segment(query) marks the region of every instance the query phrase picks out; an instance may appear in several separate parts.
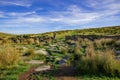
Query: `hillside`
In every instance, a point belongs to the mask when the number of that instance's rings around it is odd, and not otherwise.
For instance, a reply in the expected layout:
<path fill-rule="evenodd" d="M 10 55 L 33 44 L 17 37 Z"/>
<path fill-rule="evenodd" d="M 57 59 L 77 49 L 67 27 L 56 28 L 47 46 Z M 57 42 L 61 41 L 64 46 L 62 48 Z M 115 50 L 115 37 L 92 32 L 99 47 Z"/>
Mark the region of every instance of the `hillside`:
<path fill-rule="evenodd" d="M 39 37 L 44 36 L 53 37 L 53 34 L 55 34 L 57 39 L 62 38 L 66 37 L 65 36 L 80 35 L 120 35 L 120 26 L 111 26 L 109 27 L 95 28 L 83 29 L 69 30 L 65 30 L 59 31 L 49 32 L 37 34 L 26 34 L 16 35 L 5 33 L 0 32 L 0 38 L 6 38 L 15 37 L 13 38 L 20 36 L 25 38 L 28 37 Z"/>
<path fill-rule="evenodd" d="M 19 77 L 19 80 L 47 80 L 58 80 L 62 77 L 66 77 L 67 78 L 63 80 L 80 80 L 78 79 L 87 80 L 91 79 L 98 80 L 98 79 L 103 80 L 109 79 L 112 80 L 120 80 L 120 66 L 119 62 L 120 58 L 120 26 L 116 26 L 112 27 L 94 28 L 89 29 L 75 30 L 70 30 L 58 31 L 50 32 L 39 34 L 27 34 L 15 35 L 4 33 L 0 33 L 0 63 L 0 80 L 6 80 L 8 79 L 13 80 L 17 80 Z M 83 76 L 87 76 L 84 79 Z M 90 78 L 88 75 L 90 74 Z M 91 76 L 92 74 L 93 76 L 92 78 Z M 16 70 L 13 69 L 15 68 Z M 100 74 L 101 76 L 98 75 Z"/>
<path fill-rule="evenodd" d="M 7 33 L 0 32 L 0 38 L 5 38 L 15 36 L 15 35 Z"/>
<path fill-rule="evenodd" d="M 66 36 L 79 35 L 120 35 L 120 26 L 109 26 L 111 27 L 106 27 L 96 28 L 82 29 L 70 30 L 56 31 L 52 32 L 48 32 L 40 34 L 32 34 L 32 36 L 40 36 L 43 35 L 41 36 L 45 35 L 49 36 L 53 36 L 53 33 L 55 33 L 57 38 L 62 38 Z"/>

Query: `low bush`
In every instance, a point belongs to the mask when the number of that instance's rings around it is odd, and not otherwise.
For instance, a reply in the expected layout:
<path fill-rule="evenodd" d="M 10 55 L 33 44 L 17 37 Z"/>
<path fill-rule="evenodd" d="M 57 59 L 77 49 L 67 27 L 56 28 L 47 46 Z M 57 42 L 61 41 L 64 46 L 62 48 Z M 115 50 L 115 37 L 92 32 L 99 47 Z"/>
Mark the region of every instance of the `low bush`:
<path fill-rule="evenodd" d="M 86 53 L 88 54 L 85 56 L 80 57 L 80 59 L 77 63 L 76 65 L 77 69 L 77 71 L 79 71 L 85 73 L 95 74 L 102 73 L 106 74 L 110 76 L 120 76 L 120 62 L 115 59 L 113 53 L 114 55 L 114 51 L 109 49 L 107 49 L 103 51 L 96 51 L 95 52 L 94 47 L 90 46 L 91 47 L 87 47 Z"/>
<path fill-rule="evenodd" d="M 64 47 L 61 48 L 61 53 L 65 55 L 68 53 L 68 49 Z"/>
<path fill-rule="evenodd" d="M 26 52 L 22 55 L 25 56 L 30 56 L 34 54 L 34 50 L 33 49 L 30 49 L 26 50 Z"/>
<path fill-rule="evenodd" d="M 19 60 L 20 60 L 20 56 L 19 51 L 15 48 L 9 45 L 5 44 L 6 45 L 0 46 L 0 68 L 8 68 L 16 64 L 18 64 Z"/>

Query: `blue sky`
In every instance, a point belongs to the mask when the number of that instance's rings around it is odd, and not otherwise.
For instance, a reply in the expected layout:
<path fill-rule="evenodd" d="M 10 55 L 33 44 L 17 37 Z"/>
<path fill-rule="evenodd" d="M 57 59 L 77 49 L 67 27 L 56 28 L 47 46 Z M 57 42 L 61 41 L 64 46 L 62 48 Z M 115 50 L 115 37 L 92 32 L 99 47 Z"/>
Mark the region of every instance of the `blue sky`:
<path fill-rule="evenodd" d="M 96 27 L 111 26 L 116 25 L 120 25 L 120 0 L 0 0 L 0 32 L 4 32 L 17 34 L 34 33 L 41 33 L 46 32 L 59 30 L 74 29 L 79 29 Z"/>

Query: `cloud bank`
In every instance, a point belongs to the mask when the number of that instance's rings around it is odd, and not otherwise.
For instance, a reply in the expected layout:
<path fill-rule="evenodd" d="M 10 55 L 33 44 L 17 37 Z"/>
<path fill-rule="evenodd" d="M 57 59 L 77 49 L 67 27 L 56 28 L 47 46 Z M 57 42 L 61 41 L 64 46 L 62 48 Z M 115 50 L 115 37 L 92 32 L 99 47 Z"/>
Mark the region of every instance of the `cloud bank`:
<path fill-rule="evenodd" d="M 49 31 L 55 30 L 70 29 L 81 28 L 85 28 L 85 26 L 92 27 L 98 26 L 115 25 L 119 25 L 120 11 L 120 1 L 118 0 L 104 0 L 103 2 L 100 0 L 86 0 L 82 2 L 80 1 L 76 2 L 77 4 L 73 3 L 69 3 L 69 5 L 65 6 L 63 3 L 63 10 L 58 10 L 56 9 L 52 10 L 48 10 L 44 11 L 45 6 L 39 6 L 35 7 L 35 9 L 27 11 L 22 12 L 12 11 L 7 12 L 5 11 L 0 11 L 0 27 L 2 31 L 12 31 L 11 33 L 37 33 Z M 34 1 L 29 2 L 29 1 L 22 0 L 20 1 L 16 0 L 12 2 L 8 1 L 0 1 L 0 4 L 2 4 L 2 6 L 7 6 L 11 5 L 14 6 L 18 6 L 27 7 L 28 9 L 32 6 L 34 6 Z M 14 28 L 18 30 L 13 32 Z M 25 29 L 27 31 L 22 31 L 23 28 L 23 30 Z M 78 5 L 79 3 L 82 5 Z M 51 5 L 55 6 L 52 4 L 51 4 Z M 58 6 L 61 4 L 58 4 Z M 83 5 L 84 3 L 84 6 L 81 6 Z M 10 29 L 11 27 L 12 29 L 12 30 Z M 41 14 L 42 13 L 44 14 Z"/>

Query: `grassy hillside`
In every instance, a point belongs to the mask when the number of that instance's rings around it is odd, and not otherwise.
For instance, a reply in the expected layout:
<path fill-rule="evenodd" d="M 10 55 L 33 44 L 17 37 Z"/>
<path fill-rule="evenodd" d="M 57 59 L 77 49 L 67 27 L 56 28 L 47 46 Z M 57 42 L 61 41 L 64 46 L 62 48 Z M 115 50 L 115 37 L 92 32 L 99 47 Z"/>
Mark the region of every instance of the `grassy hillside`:
<path fill-rule="evenodd" d="M 53 33 L 56 33 L 56 37 L 58 38 L 62 38 L 66 36 L 79 35 L 89 35 L 87 34 L 92 35 L 120 35 L 120 26 L 112 26 L 108 27 L 96 28 L 82 29 L 70 30 L 56 31 L 52 32 L 48 32 L 41 34 L 31 34 L 34 36 L 39 36 L 43 35 L 41 36 L 45 35 L 49 36 L 53 36 Z"/>
<path fill-rule="evenodd" d="M 0 38 L 3 38 L 15 36 L 16 35 L 6 33 L 0 32 Z"/>
<path fill-rule="evenodd" d="M 33 39 L 32 42 L 38 39 L 38 38 L 42 40 L 38 40 L 41 42 L 44 40 L 48 40 L 47 41 L 51 39 L 52 40 L 54 36 L 57 40 L 58 39 L 62 38 L 63 40 L 66 36 L 79 35 L 114 35 L 112 36 L 116 35 L 120 35 L 120 26 L 110 26 L 112 27 L 108 27 L 96 28 L 82 29 L 71 30 L 67 30 L 59 31 L 49 32 L 38 34 L 26 34 L 16 35 L 4 33 L 0 33 L 0 37 L 1 39 L 5 39 L 7 42 L 8 40 L 7 39 L 9 39 L 10 41 L 10 39 L 15 42 L 15 43 L 20 42 L 21 39 L 24 43 L 27 39 L 27 43 L 31 42 L 30 38 L 31 39 L 32 38 Z"/>
<path fill-rule="evenodd" d="M 39 34 L 27 34 L 15 35 L 3 33 L 0 33 L 0 80 L 18 80 L 18 78 L 24 78 L 20 80 L 29 80 L 30 78 L 36 80 L 57 80 L 61 77 L 66 77 L 66 79 L 65 80 L 94 80 L 107 80 L 105 79 L 112 80 L 120 80 L 120 52 L 119 54 L 120 48 L 120 26 L 114 26 L 112 27 L 96 28 L 77 30 L 68 30 L 60 31 L 50 32 Z M 35 68 L 34 71 L 39 68 L 41 70 L 43 66 L 47 66 L 48 73 L 46 70 L 40 71 L 40 73 L 36 72 L 34 72 L 35 74 L 31 71 L 32 67 Z M 26 72 L 24 73 L 21 75 L 22 72 Z M 40 61 L 40 63 L 37 62 Z M 106 36 L 109 35 L 111 36 Z M 70 78 L 72 77 L 73 79 Z"/>
<path fill-rule="evenodd" d="M 61 36 L 65 35 L 63 36 L 68 35 L 76 35 L 81 34 L 85 35 L 90 34 L 105 35 L 120 35 L 120 26 L 111 26 L 109 27 L 95 28 L 83 29 L 69 30 L 56 31 L 52 32 L 48 32 L 40 34 L 21 34 L 23 35 L 34 36 L 38 36 L 45 35 L 52 36 L 54 32 L 55 33 L 57 33 L 55 34 Z M 0 37 L 4 37 L 9 36 L 9 37 L 12 36 L 16 36 L 12 34 L 4 33 L 0 32 Z"/>

